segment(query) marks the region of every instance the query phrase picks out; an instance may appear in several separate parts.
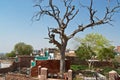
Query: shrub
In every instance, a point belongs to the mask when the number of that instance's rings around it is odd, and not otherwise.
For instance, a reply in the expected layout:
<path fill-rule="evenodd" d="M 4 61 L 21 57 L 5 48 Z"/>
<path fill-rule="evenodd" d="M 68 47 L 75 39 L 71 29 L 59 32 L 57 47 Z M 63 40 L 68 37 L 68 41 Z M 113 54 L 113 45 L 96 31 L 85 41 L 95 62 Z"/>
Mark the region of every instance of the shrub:
<path fill-rule="evenodd" d="M 80 70 L 84 70 L 88 69 L 88 66 L 84 65 L 71 65 L 71 69 L 75 71 Z"/>

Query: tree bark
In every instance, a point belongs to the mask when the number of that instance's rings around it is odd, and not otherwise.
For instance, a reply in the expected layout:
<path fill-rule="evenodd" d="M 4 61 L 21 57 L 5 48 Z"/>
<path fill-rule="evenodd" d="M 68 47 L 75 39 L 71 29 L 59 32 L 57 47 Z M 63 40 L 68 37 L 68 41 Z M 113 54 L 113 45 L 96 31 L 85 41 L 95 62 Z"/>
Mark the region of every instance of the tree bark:
<path fill-rule="evenodd" d="M 60 72 L 62 75 L 65 71 L 65 54 L 64 53 L 66 52 L 62 51 L 61 50 L 61 54 L 60 65 Z"/>
<path fill-rule="evenodd" d="M 62 47 L 60 51 L 61 56 L 60 63 L 60 73 L 63 77 L 63 72 L 64 74 L 66 65 L 65 63 L 65 54 L 67 42 L 63 43 L 64 44 L 60 47 Z"/>

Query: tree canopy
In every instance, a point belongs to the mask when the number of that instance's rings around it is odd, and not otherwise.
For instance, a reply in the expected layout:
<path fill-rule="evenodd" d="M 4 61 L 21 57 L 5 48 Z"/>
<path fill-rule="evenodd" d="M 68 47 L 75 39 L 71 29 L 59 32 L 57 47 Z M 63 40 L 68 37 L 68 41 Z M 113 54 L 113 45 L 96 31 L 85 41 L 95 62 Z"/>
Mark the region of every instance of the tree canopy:
<path fill-rule="evenodd" d="M 89 33 L 91 34 L 87 34 L 84 38 L 76 38 L 76 41 L 80 42 L 82 44 L 86 44 L 84 45 L 90 46 L 93 51 L 96 52 L 100 49 L 104 47 L 112 46 L 111 45 L 111 41 L 110 41 L 100 34 L 96 33 Z"/>
<path fill-rule="evenodd" d="M 88 34 L 84 37 L 86 38 L 78 39 L 76 40 L 81 43 L 79 47 L 76 51 L 76 54 L 82 59 L 90 59 L 93 57 L 91 56 L 96 56 L 98 59 L 103 60 L 103 59 L 108 60 L 108 58 L 111 59 L 109 58 L 114 58 L 114 48 L 110 43 L 110 41 L 105 38 L 105 37 L 100 34 L 96 33 L 90 33 L 92 34 Z"/>
<path fill-rule="evenodd" d="M 80 44 L 82 45 L 80 46 L 79 47 L 75 52 L 78 57 L 82 60 L 87 60 L 92 58 L 92 56 L 96 56 L 95 55 L 94 51 L 92 51 L 91 47 L 84 44 Z"/>
<path fill-rule="evenodd" d="M 26 44 L 22 42 L 17 43 L 14 47 L 14 50 L 9 53 L 6 54 L 6 56 L 11 57 L 15 57 L 17 55 L 30 55 L 33 51 L 33 47 L 30 45 Z"/>
<path fill-rule="evenodd" d="M 14 51 L 20 55 L 30 55 L 33 51 L 33 47 L 30 45 L 28 45 L 22 42 L 18 43 L 17 43 L 14 48 Z"/>
<path fill-rule="evenodd" d="M 12 52 L 6 53 L 7 58 L 8 57 L 15 57 L 16 55 L 15 51 L 10 51 Z"/>
<path fill-rule="evenodd" d="M 113 46 L 111 46 L 107 48 L 103 47 L 103 48 L 99 50 L 98 55 L 98 59 L 102 60 L 106 60 L 106 61 L 110 60 L 110 59 L 115 57 L 115 53 L 114 48 L 116 47 Z"/>

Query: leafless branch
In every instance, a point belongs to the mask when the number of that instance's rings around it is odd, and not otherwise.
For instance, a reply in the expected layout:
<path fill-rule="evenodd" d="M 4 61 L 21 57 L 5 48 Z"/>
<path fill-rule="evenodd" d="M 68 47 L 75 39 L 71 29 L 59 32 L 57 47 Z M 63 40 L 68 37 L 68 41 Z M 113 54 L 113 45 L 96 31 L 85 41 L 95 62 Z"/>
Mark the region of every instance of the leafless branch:
<path fill-rule="evenodd" d="M 59 17 L 60 11 L 58 7 L 52 4 L 52 0 L 49 0 L 49 6 L 46 7 L 48 8 L 43 8 L 46 6 L 43 7 L 39 4 L 34 5 L 34 7 L 39 7 L 40 11 L 33 16 L 33 18 L 37 19 L 35 20 L 40 20 L 40 18 L 42 15 L 46 15 L 50 16 L 56 20 L 60 27 L 60 18 Z"/>
<path fill-rule="evenodd" d="M 73 0 L 64 0 L 64 3 L 66 10 L 61 22 L 62 23 L 66 24 L 64 26 L 60 26 L 64 29 L 65 29 L 70 21 L 78 14 L 79 10 L 76 10 L 75 12 L 75 6 L 72 6 L 71 4 Z"/>
<path fill-rule="evenodd" d="M 93 27 L 97 25 L 106 24 L 113 25 L 109 22 L 113 21 L 112 18 L 116 12 L 120 11 L 120 4 L 119 4 L 111 9 L 108 7 L 106 7 L 106 12 L 103 17 L 104 18 L 99 19 L 96 15 L 95 17 L 95 13 L 98 11 L 93 10 L 92 5 L 93 7 L 93 0 L 91 0 L 91 3 L 89 7 L 87 6 L 83 6 L 82 4 L 83 7 L 87 7 L 89 11 L 90 15 L 90 21 L 92 21 L 88 24 L 84 26 L 83 25 L 79 25 L 78 28 L 79 29 L 74 30 L 72 34 L 67 37 L 70 39 L 73 37 L 74 37 L 74 35 L 81 31 L 83 31 L 88 28 L 91 27 Z"/>
<path fill-rule="evenodd" d="M 61 49 L 61 44 L 56 40 L 55 39 L 55 34 L 51 33 L 49 26 L 48 29 L 48 34 L 50 42 L 49 40 L 49 42 L 54 44 L 55 45 L 60 49 Z"/>

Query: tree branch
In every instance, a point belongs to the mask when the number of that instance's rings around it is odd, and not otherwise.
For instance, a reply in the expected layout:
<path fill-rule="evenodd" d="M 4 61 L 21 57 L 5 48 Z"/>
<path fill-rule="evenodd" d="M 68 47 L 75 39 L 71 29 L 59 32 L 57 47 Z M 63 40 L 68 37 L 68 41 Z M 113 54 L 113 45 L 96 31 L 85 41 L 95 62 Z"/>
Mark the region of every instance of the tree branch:
<path fill-rule="evenodd" d="M 111 26 L 111 23 L 110 23 L 112 20 L 113 15 L 117 12 L 120 11 L 120 4 L 118 3 L 119 4 L 111 9 L 108 7 L 106 7 L 106 12 L 101 20 L 100 18 L 99 20 L 99 18 L 95 16 L 95 13 L 98 11 L 94 11 L 92 7 L 93 5 L 93 0 L 91 0 L 91 3 L 89 7 L 87 6 L 83 6 L 82 4 L 83 7 L 87 7 L 89 11 L 90 15 L 90 23 L 84 26 L 83 25 L 79 25 L 78 28 L 79 29 L 74 30 L 68 37 L 68 39 L 70 39 L 75 36 L 75 34 L 79 33 L 77 32 L 83 31 L 88 28 L 91 27 L 93 27 L 97 25 L 106 24 L 110 24 Z M 95 20 L 95 18 L 96 18 L 96 19 Z"/>
<path fill-rule="evenodd" d="M 60 26 L 64 29 L 65 29 L 70 21 L 78 14 L 79 10 L 76 10 L 76 11 L 75 10 L 75 6 L 71 6 L 71 4 L 73 0 L 67 0 L 69 1 L 64 0 L 64 5 L 66 9 L 66 11 L 62 19 L 61 23 L 64 24 L 62 23 L 66 24 L 64 26 Z M 76 13 L 73 12 L 75 11 L 75 12 Z"/>
<path fill-rule="evenodd" d="M 40 11 L 33 16 L 33 18 L 34 18 L 38 21 L 39 21 L 42 15 L 46 15 L 50 16 L 56 20 L 59 26 L 60 26 L 60 16 L 59 18 L 60 11 L 58 7 L 52 4 L 52 0 L 49 0 L 49 6 L 47 6 L 47 8 L 40 7 L 42 6 L 39 4 L 34 5 L 34 7 L 39 7 Z M 44 5 L 44 7 L 45 7 L 45 6 Z"/>
<path fill-rule="evenodd" d="M 48 30 L 49 42 L 54 44 L 55 45 L 60 49 L 61 49 L 61 44 L 56 40 L 55 39 L 55 34 L 51 33 L 50 28 L 48 26 Z"/>
<path fill-rule="evenodd" d="M 53 16 L 52 16 L 58 23 L 60 27 L 60 18 L 59 17 L 60 11 L 58 7 L 52 4 L 52 0 L 49 0 L 49 4 L 51 9 L 52 9 L 52 12 Z"/>

